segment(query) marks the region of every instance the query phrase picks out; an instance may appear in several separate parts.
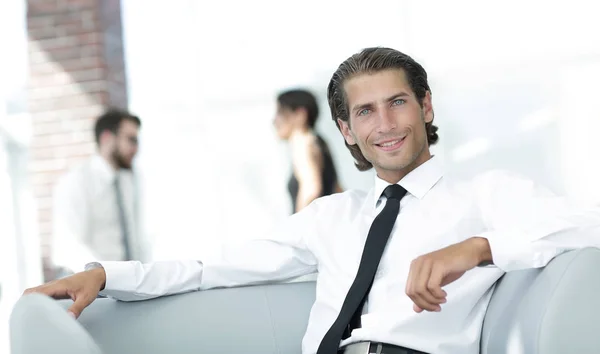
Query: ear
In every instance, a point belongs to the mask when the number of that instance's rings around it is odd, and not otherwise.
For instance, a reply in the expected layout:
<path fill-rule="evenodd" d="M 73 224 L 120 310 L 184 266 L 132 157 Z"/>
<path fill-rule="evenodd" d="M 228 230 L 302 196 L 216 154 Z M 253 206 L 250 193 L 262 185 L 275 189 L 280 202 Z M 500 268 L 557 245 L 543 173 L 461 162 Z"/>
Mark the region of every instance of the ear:
<path fill-rule="evenodd" d="M 344 138 L 348 145 L 354 145 L 357 143 L 356 142 L 351 132 L 348 122 L 342 120 L 337 118 L 337 122 L 339 126 L 341 132 Z"/>
<path fill-rule="evenodd" d="M 430 123 L 433 121 L 434 115 L 432 103 L 432 99 L 430 91 L 426 91 L 426 95 L 423 99 L 423 104 L 422 102 L 424 118 L 425 123 Z"/>
<path fill-rule="evenodd" d="M 115 135 L 110 130 L 106 129 L 100 134 L 100 138 L 99 140 L 101 145 L 104 145 L 110 143 L 114 140 Z"/>
<path fill-rule="evenodd" d="M 294 112 L 294 117 L 297 119 L 301 119 L 303 125 L 308 125 L 308 111 L 303 107 L 298 107 Z"/>

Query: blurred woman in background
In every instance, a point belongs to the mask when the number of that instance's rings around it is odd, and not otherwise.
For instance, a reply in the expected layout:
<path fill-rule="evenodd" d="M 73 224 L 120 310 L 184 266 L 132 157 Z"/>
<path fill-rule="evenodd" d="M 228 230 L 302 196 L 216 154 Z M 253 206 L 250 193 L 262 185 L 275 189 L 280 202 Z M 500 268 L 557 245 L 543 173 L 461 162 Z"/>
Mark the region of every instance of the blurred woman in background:
<path fill-rule="evenodd" d="M 279 94 L 277 100 L 277 111 L 274 123 L 278 136 L 290 144 L 292 159 L 292 173 L 288 184 L 288 188 L 292 202 L 293 213 L 297 212 L 308 205 L 316 198 L 342 191 L 330 151 L 325 141 L 314 130 L 319 111 L 315 95 L 305 90 L 289 90 Z"/>

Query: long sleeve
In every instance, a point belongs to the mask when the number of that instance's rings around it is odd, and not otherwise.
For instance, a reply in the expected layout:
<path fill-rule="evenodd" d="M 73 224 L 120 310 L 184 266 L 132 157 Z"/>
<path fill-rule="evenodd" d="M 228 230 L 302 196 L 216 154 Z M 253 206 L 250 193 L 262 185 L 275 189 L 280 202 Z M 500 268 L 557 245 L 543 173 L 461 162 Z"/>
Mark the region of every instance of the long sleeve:
<path fill-rule="evenodd" d="M 475 185 L 482 217 L 489 231 L 480 236 L 487 238 L 491 248 L 494 265 L 505 271 L 543 267 L 556 256 L 564 252 L 585 247 L 600 247 L 600 209 L 577 206 L 566 198 L 556 196 L 546 189 L 523 177 L 508 173 L 495 171 L 484 175 Z"/>
<path fill-rule="evenodd" d="M 106 284 L 102 294 L 124 301 L 144 300 L 161 296 L 220 287 L 229 287 L 281 281 L 312 273 L 317 270 L 317 260 L 309 248 L 306 238 L 314 237 L 316 232 L 316 207 L 313 203 L 302 211 L 289 217 L 276 228 L 270 237 L 252 240 L 224 247 L 222 253 L 202 260 L 176 261 L 163 261 L 144 264 L 140 262 L 100 262 L 106 271 Z"/>
<path fill-rule="evenodd" d="M 97 256 L 89 246 L 85 243 L 85 238 L 89 236 L 89 211 L 85 188 L 75 175 L 68 175 L 59 182 L 54 191 L 53 200 L 53 220 L 52 259 L 54 264 L 65 267 L 75 272 L 80 271 L 86 263 L 98 260 Z"/>
<path fill-rule="evenodd" d="M 198 261 L 188 260 L 186 261 L 163 261 L 148 263 L 144 263 L 137 261 L 120 262 L 116 261 L 101 262 L 106 274 L 106 282 L 105 287 L 101 294 L 123 301 L 135 301 L 149 299 L 165 295 L 189 292 L 200 289 L 202 277 L 202 264 Z"/>

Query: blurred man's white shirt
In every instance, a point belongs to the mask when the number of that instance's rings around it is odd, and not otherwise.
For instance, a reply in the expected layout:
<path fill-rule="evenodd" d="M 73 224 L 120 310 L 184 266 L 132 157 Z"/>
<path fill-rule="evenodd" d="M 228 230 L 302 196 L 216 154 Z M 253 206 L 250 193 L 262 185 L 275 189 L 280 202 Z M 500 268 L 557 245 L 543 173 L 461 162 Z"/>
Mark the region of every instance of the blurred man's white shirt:
<path fill-rule="evenodd" d="M 55 188 L 53 196 L 53 219 L 52 260 L 54 265 L 66 268 L 75 272 L 83 270 L 83 264 L 95 261 L 116 261 L 125 259 L 125 250 L 122 231 L 119 219 L 119 211 L 115 189 L 115 180 L 118 176 L 125 211 L 131 255 L 134 260 L 150 261 L 150 247 L 140 231 L 138 199 L 133 175 L 130 171 L 121 169 L 118 173 L 99 155 L 95 155 L 61 177 Z"/>

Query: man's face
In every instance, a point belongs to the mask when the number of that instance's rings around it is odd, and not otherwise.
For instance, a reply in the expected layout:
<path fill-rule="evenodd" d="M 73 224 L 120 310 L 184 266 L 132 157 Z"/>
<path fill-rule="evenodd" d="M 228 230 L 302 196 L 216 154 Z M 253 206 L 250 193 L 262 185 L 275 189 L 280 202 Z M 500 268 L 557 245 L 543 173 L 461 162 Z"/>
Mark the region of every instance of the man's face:
<path fill-rule="evenodd" d="M 129 120 L 123 120 L 121 123 L 119 128 L 115 137 L 115 143 L 113 153 L 113 159 L 119 168 L 131 169 L 132 167 L 133 160 L 138 150 L 138 138 L 139 128 L 137 124 Z"/>
<path fill-rule="evenodd" d="M 419 103 L 407 80 L 403 70 L 391 69 L 381 71 L 371 74 L 360 74 L 346 81 L 344 87 L 347 99 L 350 119 L 349 123 L 338 120 L 346 142 L 351 145 L 357 145 L 367 160 L 372 163 L 379 177 L 391 183 L 395 183 L 410 171 L 430 158 L 425 127 L 425 123 L 433 121 L 433 113 L 430 93 L 423 100 L 423 108 Z"/>

